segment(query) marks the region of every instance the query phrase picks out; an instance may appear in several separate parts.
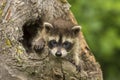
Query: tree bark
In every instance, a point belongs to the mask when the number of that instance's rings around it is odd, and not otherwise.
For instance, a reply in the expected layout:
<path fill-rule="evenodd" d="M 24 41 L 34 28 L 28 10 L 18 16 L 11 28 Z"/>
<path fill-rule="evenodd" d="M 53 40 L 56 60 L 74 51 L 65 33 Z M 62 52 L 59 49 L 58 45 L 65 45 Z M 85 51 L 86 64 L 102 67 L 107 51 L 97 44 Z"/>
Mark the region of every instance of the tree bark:
<path fill-rule="evenodd" d="M 18 41 L 22 39 L 24 34 L 22 29 L 24 24 L 28 21 L 32 19 L 34 20 L 35 19 L 39 16 L 44 21 L 50 22 L 53 18 L 54 19 L 61 17 L 65 19 L 66 20 L 70 20 L 77 24 L 77 22 L 72 14 L 70 10 L 70 4 L 65 0 L 1 0 L 0 3 L 0 80 L 103 80 L 102 76 L 102 72 L 100 68 L 100 66 L 98 62 L 97 63 L 94 56 L 91 52 L 83 36 L 82 31 L 79 36 L 80 40 L 80 45 L 81 47 L 79 55 L 80 60 L 81 64 L 80 63 L 81 70 L 80 72 L 76 70 L 76 66 L 73 64 L 68 60 L 63 59 L 59 59 L 59 60 L 48 54 L 48 51 L 46 47 L 46 52 L 42 53 L 39 55 L 35 53 L 28 54 L 25 49 L 25 47 Z"/>

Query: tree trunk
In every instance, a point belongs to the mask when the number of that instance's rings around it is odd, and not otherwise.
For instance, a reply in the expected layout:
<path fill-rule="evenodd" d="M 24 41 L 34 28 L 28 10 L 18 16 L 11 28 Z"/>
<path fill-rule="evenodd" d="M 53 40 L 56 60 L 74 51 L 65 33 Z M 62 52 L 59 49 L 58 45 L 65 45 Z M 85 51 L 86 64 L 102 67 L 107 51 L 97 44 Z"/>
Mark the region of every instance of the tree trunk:
<path fill-rule="evenodd" d="M 46 47 L 46 52 L 42 53 L 39 55 L 35 53 L 34 52 L 29 54 L 27 53 L 25 48 L 20 41 L 23 37 L 24 33 L 23 32 L 23 25 L 30 20 L 35 20 L 38 16 L 44 21 L 50 22 L 53 19 L 57 19 L 55 18 L 61 17 L 67 20 L 71 20 L 76 24 L 77 22 L 71 12 L 69 3 L 65 0 L 1 0 L 0 3 L 0 80 L 103 80 L 102 76 L 102 72 L 100 68 L 100 65 L 96 61 L 93 54 L 91 52 L 87 45 L 83 36 L 82 31 L 80 34 L 81 49 L 80 50 L 79 56 L 81 64 L 80 63 L 81 70 L 80 72 L 76 70 L 76 66 L 73 64 L 68 60 L 60 59 L 58 60 L 52 56 L 48 55 L 48 51 Z"/>

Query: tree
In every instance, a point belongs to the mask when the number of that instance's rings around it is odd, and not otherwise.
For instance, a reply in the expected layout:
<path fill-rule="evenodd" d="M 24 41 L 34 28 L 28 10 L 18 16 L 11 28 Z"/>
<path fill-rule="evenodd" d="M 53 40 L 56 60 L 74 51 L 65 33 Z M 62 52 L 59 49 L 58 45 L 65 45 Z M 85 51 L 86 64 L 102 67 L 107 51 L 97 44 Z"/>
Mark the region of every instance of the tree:
<path fill-rule="evenodd" d="M 0 79 L 3 80 L 102 80 L 102 72 L 100 68 L 100 65 L 96 61 L 94 57 L 86 43 L 83 36 L 82 31 L 80 34 L 81 49 L 79 54 L 80 62 L 81 71 L 76 70 L 76 66 L 69 61 L 67 60 L 59 59 L 59 60 L 53 57 L 48 55 L 48 51 L 46 48 L 46 52 L 40 54 L 34 53 L 35 52 L 28 54 L 26 51 L 26 47 L 19 41 L 23 40 L 23 36 L 26 35 L 23 30 L 24 25 L 27 23 L 31 23 L 31 24 L 35 22 L 38 16 L 40 17 L 42 21 L 48 21 L 48 22 L 53 19 L 55 19 L 59 17 L 62 17 L 67 20 L 71 20 L 75 23 L 77 23 L 72 13 L 69 8 L 71 8 L 70 7 L 69 3 L 65 0 L 6 0 L 2 0 L 0 4 L 1 19 L 0 28 L 0 63 Z"/>

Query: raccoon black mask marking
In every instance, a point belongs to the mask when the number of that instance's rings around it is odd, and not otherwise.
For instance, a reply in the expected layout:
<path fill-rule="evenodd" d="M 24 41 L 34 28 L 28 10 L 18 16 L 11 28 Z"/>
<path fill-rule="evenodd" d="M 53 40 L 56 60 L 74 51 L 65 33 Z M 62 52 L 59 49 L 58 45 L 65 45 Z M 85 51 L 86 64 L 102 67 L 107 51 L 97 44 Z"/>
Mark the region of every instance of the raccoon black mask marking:
<path fill-rule="evenodd" d="M 58 42 L 55 40 L 54 39 L 49 41 L 48 43 L 48 47 L 51 49 L 55 47 L 62 47 L 66 49 L 68 51 L 73 47 L 73 43 L 68 41 L 65 41 L 63 44 L 62 40 L 62 36 L 60 37 Z"/>

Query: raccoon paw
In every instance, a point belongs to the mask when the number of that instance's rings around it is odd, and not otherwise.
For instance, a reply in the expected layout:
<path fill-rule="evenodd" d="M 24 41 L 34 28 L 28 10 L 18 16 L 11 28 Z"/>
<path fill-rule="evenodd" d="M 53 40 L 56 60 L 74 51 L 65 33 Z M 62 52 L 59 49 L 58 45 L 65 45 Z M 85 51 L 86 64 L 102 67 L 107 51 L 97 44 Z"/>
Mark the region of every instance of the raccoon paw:
<path fill-rule="evenodd" d="M 39 39 L 39 40 L 35 42 L 33 48 L 35 51 L 36 52 L 40 52 L 44 49 L 45 45 L 45 41 L 43 39 Z"/>

